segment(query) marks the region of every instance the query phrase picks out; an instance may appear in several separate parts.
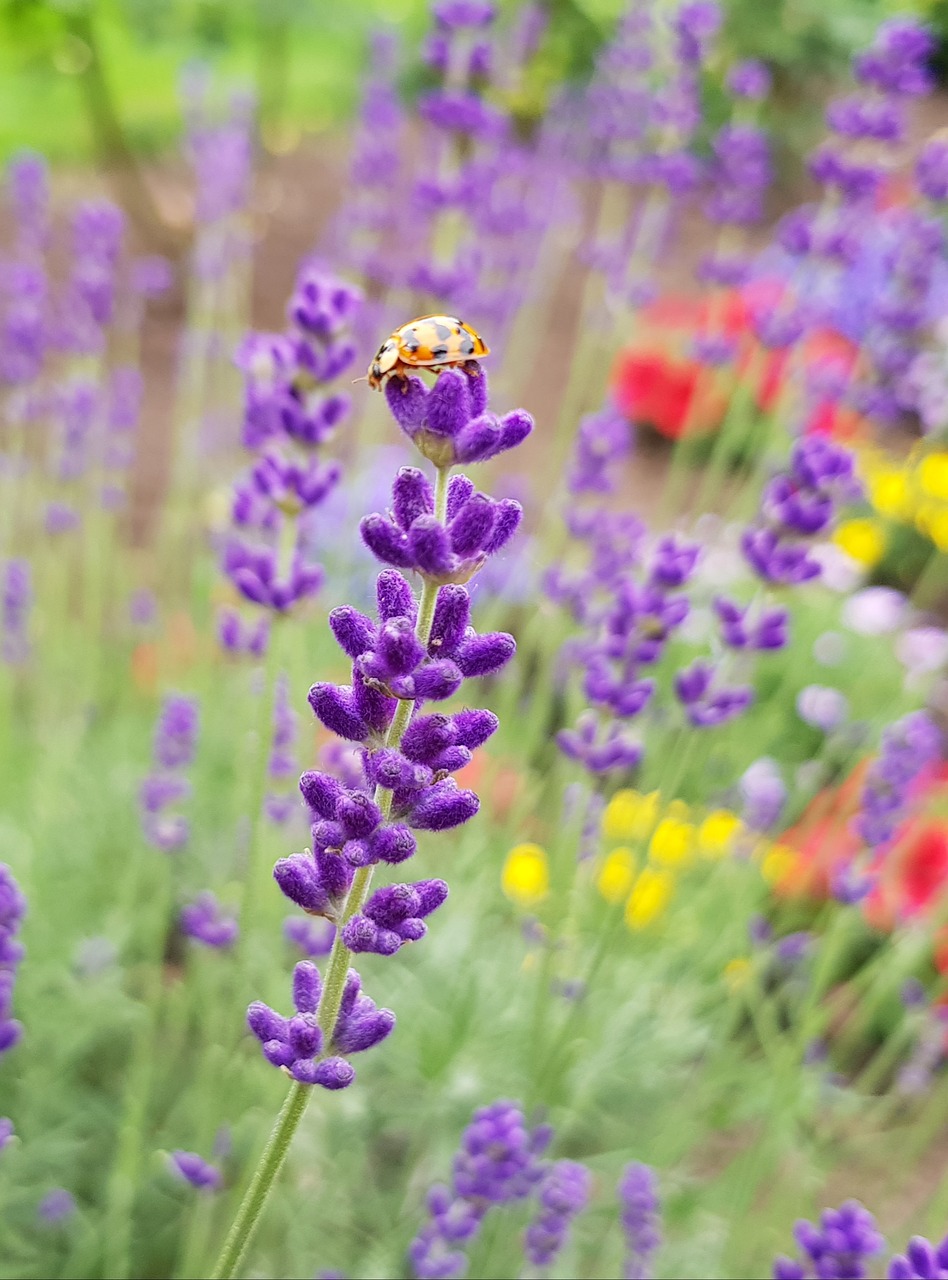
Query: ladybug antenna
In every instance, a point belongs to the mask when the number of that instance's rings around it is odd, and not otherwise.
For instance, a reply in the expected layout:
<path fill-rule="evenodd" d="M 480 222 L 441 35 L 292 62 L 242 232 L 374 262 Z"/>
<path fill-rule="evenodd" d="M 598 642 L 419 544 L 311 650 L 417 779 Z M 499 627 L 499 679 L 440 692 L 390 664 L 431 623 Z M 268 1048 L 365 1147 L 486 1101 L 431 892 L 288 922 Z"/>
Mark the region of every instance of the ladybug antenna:
<path fill-rule="evenodd" d="M 363 375 L 363 376 L 356 378 L 352 380 L 352 385 L 365 381 L 366 383 L 368 380 L 368 375 Z"/>

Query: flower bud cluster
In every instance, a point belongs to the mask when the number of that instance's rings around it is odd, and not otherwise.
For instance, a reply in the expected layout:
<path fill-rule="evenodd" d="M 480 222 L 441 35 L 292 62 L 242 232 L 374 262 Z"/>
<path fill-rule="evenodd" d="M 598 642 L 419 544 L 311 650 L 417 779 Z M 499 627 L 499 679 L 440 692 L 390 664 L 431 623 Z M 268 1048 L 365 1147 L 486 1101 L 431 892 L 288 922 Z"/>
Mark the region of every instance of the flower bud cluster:
<path fill-rule="evenodd" d="M 335 1028 L 328 1044 L 316 1018 L 323 982 L 318 969 L 311 961 L 303 960 L 295 966 L 293 977 L 294 1016 L 286 1019 L 262 1002 L 251 1003 L 247 1015 L 248 1027 L 261 1043 L 264 1056 L 272 1065 L 282 1068 L 296 1081 L 335 1090 L 348 1086 L 354 1078 L 354 1070 L 343 1056 L 368 1049 L 381 1042 L 393 1029 L 396 1019 L 391 1011 L 377 1008 L 373 1001 L 362 993 L 360 976 L 353 970 L 349 971 Z"/>

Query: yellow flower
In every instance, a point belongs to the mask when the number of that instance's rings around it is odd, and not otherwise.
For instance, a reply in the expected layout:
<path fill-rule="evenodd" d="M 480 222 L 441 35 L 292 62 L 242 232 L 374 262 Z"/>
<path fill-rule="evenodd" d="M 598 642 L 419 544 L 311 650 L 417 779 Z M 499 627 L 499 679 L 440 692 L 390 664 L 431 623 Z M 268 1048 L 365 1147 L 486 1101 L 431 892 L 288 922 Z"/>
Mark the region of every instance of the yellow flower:
<path fill-rule="evenodd" d="M 834 542 L 853 560 L 866 567 L 873 567 L 881 559 L 886 547 L 885 533 L 876 520 L 868 519 L 853 519 L 840 524 L 834 535 Z"/>
<path fill-rule="evenodd" d="M 690 859 L 694 851 L 695 831 L 693 824 L 684 822 L 673 816 L 665 816 L 655 829 L 649 847 L 649 857 L 654 861 L 667 865 L 678 865 Z M 672 806 L 668 806 L 671 814 Z"/>
<path fill-rule="evenodd" d="M 776 884 L 789 872 L 796 866 L 798 859 L 794 850 L 788 846 L 780 844 L 773 844 L 763 858 L 761 865 L 761 874 L 766 881 L 771 884 Z"/>
<path fill-rule="evenodd" d="M 868 489 L 872 504 L 881 514 L 894 519 L 906 519 L 912 510 L 907 477 L 904 470 L 891 468 L 881 468 L 870 473 L 868 481 Z"/>
<path fill-rule="evenodd" d="M 916 514 L 915 521 L 917 529 L 925 536 L 931 540 L 940 551 L 948 551 L 948 509 L 933 502 L 928 502 L 920 504 Z"/>
<path fill-rule="evenodd" d="M 612 851 L 602 864 L 597 877 L 597 887 L 603 898 L 612 903 L 617 903 L 624 899 L 631 889 L 635 877 L 636 859 L 631 850 L 625 847 L 621 847 Z"/>
<path fill-rule="evenodd" d="M 948 452 L 941 451 L 928 454 L 919 464 L 916 471 L 916 479 L 921 490 L 929 497 L 942 501 L 948 501 Z"/>
<path fill-rule="evenodd" d="M 507 897 L 519 905 L 526 907 L 536 904 L 546 896 L 549 890 L 549 879 L 546 852 L 537 844 L 525 843 L 514 847 L 507 856 L 502 873 L 502 888 Z"/>
<path fill-rule="evenodd" d="M 710 812 L 700 826 L 698 833 L 698 841 L 700 853 L 707 858 L 718 858 L 732 851 L 735 840 L 742 830 L 741 820 L 732 811 L 721 809 Z"/>
<path fill-rule="evenodd" d="M 603 814 L 602 831 L 608 840 L 631 840 L 644 838 L 652 828 L 658 813 L 660 796 L 657 790 L 645 796 L 633 789 L 625 789 L 617 792 L 609 802 Z"/>
<path fill-rule="evenodd" d="M 626 904 L 625 917 L 627 924 L 634 929 L 643 928 L 663 912 L 672 894 L 674 884 L 673 877 L 666 871 L 657 871 L 646 867 L 638 877 Z"/>
<path fill-rule="evenodd" d="M 751 970 L 751 961 L 746 957 L 737 957 L 728 962 L 724 969 L 724 975 L 725 981 L 732 992 L 736 992 L 747 983 Z"/>

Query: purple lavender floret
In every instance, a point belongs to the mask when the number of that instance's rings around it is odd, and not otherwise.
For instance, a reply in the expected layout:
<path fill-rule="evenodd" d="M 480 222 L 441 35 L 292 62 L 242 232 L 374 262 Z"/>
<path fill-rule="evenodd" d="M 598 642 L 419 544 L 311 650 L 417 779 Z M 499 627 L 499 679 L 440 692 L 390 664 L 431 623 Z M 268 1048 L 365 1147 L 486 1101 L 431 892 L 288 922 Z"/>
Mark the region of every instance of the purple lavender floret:
<path fill-rule="evenodd" d="M 889 1280 L 944 1280 L 948 1275 L 948 1235 L 938 1244 L 934 1244 L 922 1236 L 914 1236 L 909 1242 L 904 1254 L 894 1256 L 890 1261 L 888 1273 Z"/>
<path fill-rule="evenodd" d="M 572 1219 L 587 1206 L 591 1189 L 591 1174 L 585 1165 L 569 1160 L 558 1160 L 550 1166 L 537 1190 L 539 1210 L 527 1228 L 524 1239 L 525 1255 L 531 1266 L 541 1268 L 550 1266 L 567 1242 Z"/>
<path fill-rule="evenodd" d="M 222 1174 L 216 1166 L 205 1161 L 198 1154 L 182 1150 L 176 1150 L 168 1155 L 168 1165 L 172 1172 L 183 1181 L 200 1191 L 211 1192 L 219 1190 L 222 1184 Z"/>
<path fill-rule="evenodd" d="M 282 1069 L 300 1084 L 316 1084 L 331 1090 L 344 1088 L 353 1082 L 355 1072 L 344 1056 L 369 1049 L 387 1037 L 395 1026 L 395 1016 L 391 1011 L 377 1008 L 373 1001 L 361 992 L 361 980 L 354 970 L 349 970 L 332 1041 L 324 1053 L 324 1037 L 316 1017 L 322 990 L 322 980 L 318 969 L 310 960 L 304 960 L 295 965 L 293 979 L 293 1000 L 296 1013 L 287 1020 L 262 1002 L 251 1003 L 247 1015 L 248 1026 L 261 1044 L 265 1058 L 273 1065 Z"/>
<path fill-rule="evenodd" d="M 185 905 L 181 910 L 179 918 L 182 933 L 206 946 L 216 949 L 225 949 L 233 945 L 237 938 L 239 930 L 236 919 L 225 914 L 222 906 L 213 893 L 205 891 L 192 902 Z"/>
<path fill-rule="evenodd" d="M 21 1023 L 12 1017 L 12 999 L 17 969 L 24 953 L 18 937 L 26 911 L 26 901 L 9 867 L 0 862 L 0 1056 L 12 1049 L 21 1041 L 23 1029 Z"/>
<path fill-rule="evenodd" d="M 739 650 L 773 651 L 784 648 L 788 641 L 789 614 L 787 610 L 778 606 L 761 606 L 754 612 L 750 606 L 743 607 L 725 597 L 716 597 L 712 603 L 719 623 L 721 639 L 727 647 Z"/>
<path fill-rule="evenodd" d="M 866 1262 L 884 1249 L 884 1241 L 878 1231 L 873 1216 L 857 1201 L 849 1200 L 837 1210 L 824 1210 L 818 1227 L 805 1220 L 798 1220 L 793 1233 L 801 1255 L 800 1261 L 783 1256 L 774 1260 L 773 1273 L 775 1280 L 804 1280 L 808 1277 L 843 1277 L 859 1280 L 866 1275 Z"/>
<path fill-rule="evenodd" d="M 728 89 L 737 97 L 758 101 L 765 99 L 770 92 L 772 81 L 770 70 L 765 63 L 754 59 L 749 59 L 733 65 L 728 72 L 726 81 Z"/>
<path fill-rule="evenodd" d="M 696 728 L 714 727 L 728 722 L 743 713 L 754 701 L 754 691 L 750 686 L 723 687 L 717 682 L 718 670 L 715 664 L 703 659 L 697 659 L 675 676 L 674 685 L 676 696 L 683 705 L 689 721 Z"/>
<path fill-rule="evenodd" d="M 487 460 L 522 443 L 533 429 L 533 418 L 522 410 L 514 410 L 501 417 L 487 410 L 488 388 L 486 374 L 476 366 L 470 373 L 450 368 L 441 373 L 433 387 L 427 388 L 420 378 L 413 375 L 403 380 L 390 378 L 385 386 L 385 395 L 390 411 L 401 429 L 412 441 L 421 453 L 438 467 L 469 464 Z"/>
<path fill-rule="evenodd" d="M 354 953 L 371 952 L 382 955 L 393 955 L 405 943 L 419 940 L 427 930 L 423 920 L 447 899 L 448 887 L 444 881 L 435 879 L 408 884 L 390 884 L 376 891 L 365 905 L 361 913 L 351 918 L 343 928 L 342 937 L 347 947 Z"/>
<path fill-rule="evenodd" d="M 12 1141 L 16 1135 L 13 1123 L 9 1118 L 0 1116 L 0 1152 L 2 1152 Z"/>
<path fill-rule="evenodd" d="M 656 1176 L 651 1168 L 641 1163 L 630 1163 L 625 1169 L 617 1188 L 622 1227 L 625 1239 L 626 1251 L 623 1274 L 626 1280 L 648 1280 L 651 1274 L 655 1255 L 661 1243 L 661 1218 Z"/>
<path fill-rule="evenodd" d="M 488 556 L 502 549 L 517 531 L 522 515 L 521 505 L 511 499 L 494 500 L 474 490 L 472 482 L 462 475 L 453 476 L 449 484 L 446 522 L 442 523 L 434 516 L 434 491 L 426 476 L 416 468 L 404 467 L 399 472 L 392 489 L 392 515 L 387 517 L 378 513 L 364 517 L 360 526 L 363 541 L 378 559 L 401 570 L 410 570 L 439 585 L 466 583 L 482 567 Z"/>

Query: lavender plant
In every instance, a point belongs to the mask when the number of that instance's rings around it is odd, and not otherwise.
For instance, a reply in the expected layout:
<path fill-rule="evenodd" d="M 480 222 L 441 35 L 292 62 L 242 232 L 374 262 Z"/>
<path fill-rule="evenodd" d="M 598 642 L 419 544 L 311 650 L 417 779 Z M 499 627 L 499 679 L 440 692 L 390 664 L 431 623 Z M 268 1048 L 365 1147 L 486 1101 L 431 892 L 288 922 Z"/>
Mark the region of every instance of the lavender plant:
<path fill-rule="evenodd" d="M 393 485 L 393 517 L 367 516 L 361 526 L 363 540 L 380 560 L 417 573 L 422 585 L 418 599 L 404 574 L 387 568 L 377 578 L 377 622 L 347 605 L 334 610 L 329 619 L 337 642 L 353 664 L 351 685 L 315 684 L 308 698 L 315 715 L 339 738 L 362 745 L 362 786 L 350 788 L 325 772 L 304 773 L 299 787 L 314 816 L 312 849 L 279 861 L 273 872 L 283 893 L 310 914 L 325 917 L 338 927 L 324 980 L 312 962 L 300 962 L 294 971 L 294 1015 L 287 1020 L 259 1001 L 249 1006 L 248 1023 L 269 1062 L 295 1081 L 217 1264 L 216 1275 L 231 1275 L 243 1256 L 315 1083 L 332 1090 L 348 1086 L 355 1076 L 347 1056 L 375 1046 L 392 1031 L 396 1017 L 361 992 L 361 978 L 348 965 L 353 952 L 389 955 L 425 934 L 424 919 L 446 899 L 447 885 L 441 880 L 391 884 L 368 894 L 376 866 L 403 864 L 416 850 L 416 831 L 444 831 L 467 822 L 478 811 L 478 796 L 458 786 L 451 776 L 498 727 L 491 712 L 467 709 L 451 714 L 422 712 L 425 703 L 447 700 L 469 679 L 498 672 L 514 655 L 515 640 L 504 632 L 478 635 L 470 624 L 470 597 L 464 585 L 514 534 L 522 516 L 519 503 L 493 501 L 453 468 L 459 462 L 482 461 L 520 443 L 532 429 L 532 419 L 521 410 L 499 418 L 488 410 L 486 374 L 447 370 L 429 390 L 418 376 L 389 380 L 384 394 L 398 426 L 435 467 L 435 485 L 418 468 L 402 468 Z"/>

